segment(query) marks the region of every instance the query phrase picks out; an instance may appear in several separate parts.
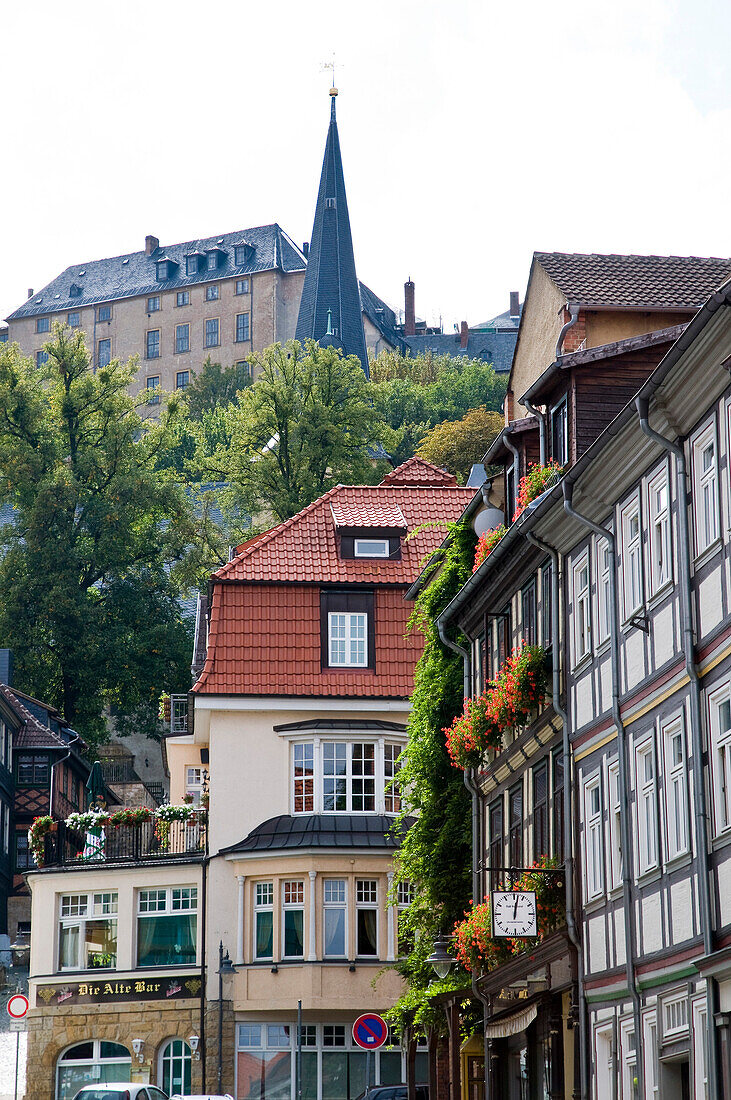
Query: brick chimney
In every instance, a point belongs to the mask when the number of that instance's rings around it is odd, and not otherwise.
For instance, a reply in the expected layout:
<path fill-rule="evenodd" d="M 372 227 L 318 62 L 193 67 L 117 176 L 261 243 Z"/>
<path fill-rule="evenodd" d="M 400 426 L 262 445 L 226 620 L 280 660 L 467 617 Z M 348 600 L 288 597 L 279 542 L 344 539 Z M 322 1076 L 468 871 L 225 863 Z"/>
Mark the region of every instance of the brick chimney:
<path fill-rule="evenodd" d="M 409 277 L 408 281 L 404 285 L 405 314 L 404 319 L 404 336 L 415 336 L 415 284 Z"/>
<path fill-rule="evenodd" d="M 159 239 L 152 235 L 147 235 L 145 238 L 145 255 L 150 256 L 159 246 Z"/>
<path fill-rule="evenodd" d="M 466 321 L 462 321 L 460 328 L 460 349 L 466 349 L 468 345 L 469 329 L 468 325 Z"/>
<path fill-rule="evenodd" d="M 518 318 L 520 314 L 520 300 L 518 291 L 510 291 L 510 318 Z"/>

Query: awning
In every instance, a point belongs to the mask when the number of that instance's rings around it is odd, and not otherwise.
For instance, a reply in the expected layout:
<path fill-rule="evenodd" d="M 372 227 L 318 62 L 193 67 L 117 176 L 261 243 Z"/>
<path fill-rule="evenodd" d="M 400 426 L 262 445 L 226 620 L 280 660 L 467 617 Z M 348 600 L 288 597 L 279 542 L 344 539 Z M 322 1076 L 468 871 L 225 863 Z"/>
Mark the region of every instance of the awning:
<path fill-rule="evenodd" d="M 492 1039 L 505 1038 L 517 1034 L 526 1030 L 536 1017 L 538 1010 L 537 1005 L 534 1004 L 522 1011 L 509 1017 L 505 1018 L 494 1024 L 485 1025 L 485 1036 Z"/>

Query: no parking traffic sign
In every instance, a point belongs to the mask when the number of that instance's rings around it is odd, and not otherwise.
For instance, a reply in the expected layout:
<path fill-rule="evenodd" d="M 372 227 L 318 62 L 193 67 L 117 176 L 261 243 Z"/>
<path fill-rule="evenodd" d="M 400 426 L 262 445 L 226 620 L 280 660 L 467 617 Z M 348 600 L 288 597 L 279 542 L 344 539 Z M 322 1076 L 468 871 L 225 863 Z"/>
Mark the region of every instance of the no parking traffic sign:
<path fill-rule="evenodd" d="M 367 1050 L 375 1050 L 382 1046 L 388 1038 L 388 1026 L 386 1022 L 380 1015 L 373 1013 L 367 1013 L 358 1017 L 354 1023 L 352 1031 L 354 1042 L 360 1047 Z"/>

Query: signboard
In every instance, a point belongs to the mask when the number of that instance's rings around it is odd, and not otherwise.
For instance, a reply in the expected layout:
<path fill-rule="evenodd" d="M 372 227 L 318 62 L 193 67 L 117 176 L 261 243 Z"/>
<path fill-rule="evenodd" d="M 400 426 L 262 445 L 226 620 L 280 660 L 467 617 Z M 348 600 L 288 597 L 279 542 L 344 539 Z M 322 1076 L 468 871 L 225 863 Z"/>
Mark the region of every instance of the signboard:
<path fill-rule="evenodd" d="M 24 1018 L 29 1008 L 29 1002 L 27 997 L 22 994 L 16 994 L 11 996 L 7 1003 L 7 1012 L 13 1020 L 20 1020 Z"/>
<path fill-rule="evenodd" d="M 25 1032 L 27 1029 L 27 1025 L 25 1020 L 11 1020 L 8 1030 L 12 1033 L 19 1032 Z"/>
<path fill-rule="evenodd" d="M 367 1050 L 375 1050 L 382 1046 L 388 1038 L 388 1026 L 386 1022 L 380 1015 L 373 1013 L 367 1013 L 358 1017 L 354 1023 L 352 1031 L 354 1042 L 360 1047 Z"/>
<path fill-rule="evenodd" d="M 37 986 L 37 1003 L 49 1006 L 68 1004 L 99 1004 L 129 1001 L 179 1000 L 200 997 L 202 985 L 200 976 L 187 974 L 174 976 L 167 975 L 142 978 L 86 980 L 81 982 L 61 982 Z"/>

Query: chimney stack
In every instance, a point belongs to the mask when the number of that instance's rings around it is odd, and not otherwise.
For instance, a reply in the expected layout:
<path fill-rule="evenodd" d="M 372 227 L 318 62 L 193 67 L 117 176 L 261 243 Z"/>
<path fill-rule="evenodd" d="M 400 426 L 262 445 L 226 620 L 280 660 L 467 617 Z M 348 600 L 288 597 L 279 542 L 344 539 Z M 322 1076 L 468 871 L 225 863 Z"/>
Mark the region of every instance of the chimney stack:
<path fill-rule="evenodd" d="M 309 256 L 309 241 L 304 241 L 302 247 L 302 251 L 304 255 L 308 260 Z"/>
<path fill-rule="evenodd" d="M 159 246 L 159 239 L 152 235 L 147 235 L 145 238 L 145 255 L 150 256 Z"/>
<path fill-rule="evenodd" d="M 33 288 L 28 288 L 27 295 L 28 299 L 29 299 L 33 297 L 34 292 Z"/>
<path fill-rule="evenodd" d="M 14 659 L 13 650 L 3 647 L 0 651 L 0 682 L 12 687 L 13 683 Z"/>
<path fill-rule="evenodd" d="M 469 329 L 467 321 L 462 321 L 460 328 L 460 349 L 466 349 L 468 345 Z"/>
<path fill-rule="evenodd" d="M 512 291 L 510 294 L 510 318 L 518 318 L 520 314 L 520 300 L 518 291 Z"/>
<path fill-rule="evenodd" d="M 404 336 L 415 336 L 415 285 L 410 277 L 404 285 L 405 310 L 404 323 Z"/>

